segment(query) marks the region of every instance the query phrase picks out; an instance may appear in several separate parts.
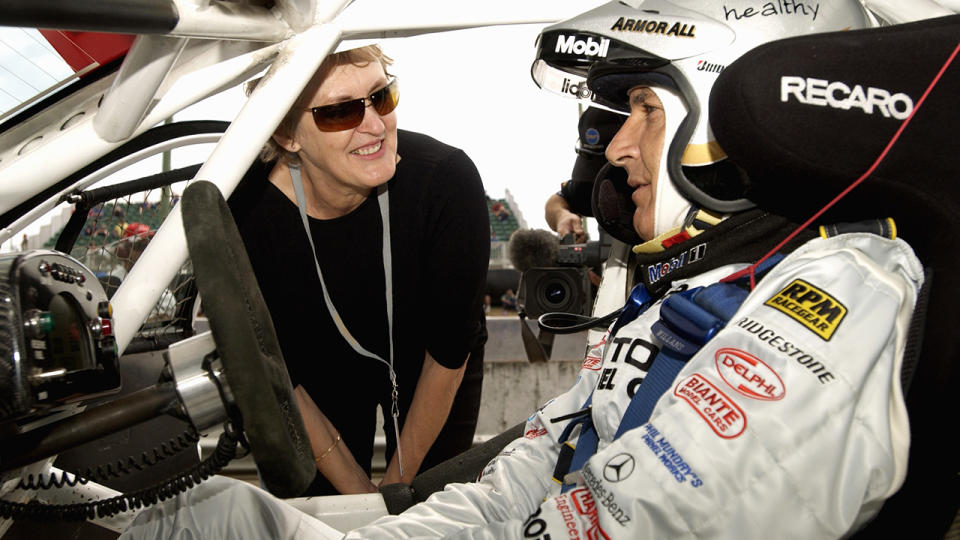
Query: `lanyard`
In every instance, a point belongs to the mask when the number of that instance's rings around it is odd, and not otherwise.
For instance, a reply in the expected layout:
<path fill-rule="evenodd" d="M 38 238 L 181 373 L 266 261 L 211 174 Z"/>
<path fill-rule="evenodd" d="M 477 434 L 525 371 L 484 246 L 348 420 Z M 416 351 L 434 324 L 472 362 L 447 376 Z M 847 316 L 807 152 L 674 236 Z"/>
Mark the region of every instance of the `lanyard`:
<path fill-rule="evenodd" d="M 378 355 L 367 350 L 352 336 L 332 302 L 323 278 L 305 209 L 305 195 L 299 166 L 290 164 L 289 168 L 297 200 L 298 208 L 314 259 L 317 273 L 321 286 L 325 303 L 336 327 L 346 341 L 354 351 L 363 356 L 379 361 L 387 366 L 392 389 L 391 398 L 392 402 L 391 409 L 396 439 L 399 473 L 403 476 L 402 457 L 400 446 L 398 388 L 394 367 L 393 320 L 392 267 L 389 209 L 389 201 L 387 185 L 383 184 L 377 188 L 377 198 L 381 216 L 383 236 L 383 260 L 388 331 L 388 340 L 389 362 Z"/>

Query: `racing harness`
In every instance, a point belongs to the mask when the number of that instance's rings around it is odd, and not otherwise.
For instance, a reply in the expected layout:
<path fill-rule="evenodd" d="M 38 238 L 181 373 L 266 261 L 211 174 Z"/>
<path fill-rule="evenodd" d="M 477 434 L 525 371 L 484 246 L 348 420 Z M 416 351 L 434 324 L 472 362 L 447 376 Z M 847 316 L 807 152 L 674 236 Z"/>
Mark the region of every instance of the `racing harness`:
<path fill-rule="evenodd" d="M 663 301 L 660 311 L 660 319 L 651 326 L 653 334 L 662 344 L 649 370 L 625 411 L 614 437 L 614 441 L 625 433 L 646 423 L 660 397 L 668 390 L 687 361 L 723 328 L 749 294 L 748 290 L 733 282 L 721 282 L 668 295 Z M 561 448 L 552 479 L 561 484 L 563 494 L 577 486 L 576 474 L 597 450 L 599 438 L 594 426 L 591 412 L 592 392 L 578 412 L 555 420 L 574 418 L 564 429 L 559 439 Z M 635 286 L 610 333 L 611 338 L 626 324 L 643 313 L 656 302 L 641 282 Z M 776 265 L 784 256 L 776 255 L 766 260 L 756 273 L 763 273 Z M 576 426 L 582 426 L 575 446 L 570 443 L 569 437 Z"/>

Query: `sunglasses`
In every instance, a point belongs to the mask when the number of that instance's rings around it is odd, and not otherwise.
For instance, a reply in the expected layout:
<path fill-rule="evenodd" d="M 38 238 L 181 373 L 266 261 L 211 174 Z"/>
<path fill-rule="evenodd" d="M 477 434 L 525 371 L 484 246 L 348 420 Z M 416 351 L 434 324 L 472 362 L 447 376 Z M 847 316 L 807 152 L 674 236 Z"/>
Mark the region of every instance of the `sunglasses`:
<path fill-rule="evenodd" d="M 386 86 L 364 98 L 360 98 L 333 104 L 310 108 L 315 124 L 320 131 L 327 132 L 336 132 L 355 128 L 362 123 L 366 107 L 370 104 L 379 115 L 383 116 L 392 112 L 396 107 L 399 100 L 399 86 L 395 76 Z"/>

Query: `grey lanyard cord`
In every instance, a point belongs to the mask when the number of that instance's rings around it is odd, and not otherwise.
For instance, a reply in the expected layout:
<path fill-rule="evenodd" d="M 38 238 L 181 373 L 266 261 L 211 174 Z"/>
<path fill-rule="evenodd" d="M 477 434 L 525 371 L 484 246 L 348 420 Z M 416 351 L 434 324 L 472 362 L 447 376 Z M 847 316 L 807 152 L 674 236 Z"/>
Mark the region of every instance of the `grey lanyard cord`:
<path fill-rule="evenodd" d="M 402 454 L 400 447 L 398 394 L 398 387 L 394 368 L 392 270 L 391 243 L 389 211 L 389 196 L 386 184 L 379 186 L 377 199 L 381 214 L 383 237 L 383 250 L 382 255 L 384 271 L 386 306 L 388 326 L 388 339 L 389 362 L 378 355 L 367 350 L 352 336 L 332 302 L 323 278 L 305 209 L 305 195 L 299 167 L 295 165 L 288 165 L 297 200 L 298 208 L 314 259 L 317 273 L 326 305 L 337 328 L 348 344 L 360 355 L 379 361 L 387 366 L 392 387 L 391 408 L 395 432 L 400 477 L 403 475 Z"/>

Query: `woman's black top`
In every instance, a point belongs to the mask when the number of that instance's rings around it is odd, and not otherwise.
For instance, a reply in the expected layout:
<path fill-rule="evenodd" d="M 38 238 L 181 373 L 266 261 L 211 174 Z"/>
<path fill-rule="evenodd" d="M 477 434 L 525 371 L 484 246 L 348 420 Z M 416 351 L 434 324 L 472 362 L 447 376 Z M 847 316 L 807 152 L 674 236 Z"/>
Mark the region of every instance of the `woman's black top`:
<path fill-rule="evenodd" d="M 482 299 L 489 258 L 489 223 L 484 191 L 477 169 L 465 153 L 422 134 L 398 130 L 398 169 L 388 184 L 393 270 L 395 368 L 398 382 L 401 426 L 411 403 L 426 351 L 442 366 L 457 369 L 471 352 L 471 365 L 482 362 L 482 348 L 486 338 Z M 258 162 L 251 167 L 229 201 L 273 321 L 293 385 L 302 385 L 337 429 L 359 464 L 370 473 L 377 405 L 383 406 L 389 457 L 395 444 L 390 418 L 391 388 L 386 365 L 355 353 L 336 328 L 328 312 L 298 209 L 267 177 L 274 164 Z M 352 334 L 364 348 L 388 360 L 388 338 L 382 246 L 382 222 L 375 193 L 351 213 L 331 220 L 309 219 L 317 255 L 332 302 Z M 467 377 L 464 384 L 478 385 L 482 380 L 482 365 L 479 377 Z M 479 400 L 479 385 L 472 394 Z"/>

